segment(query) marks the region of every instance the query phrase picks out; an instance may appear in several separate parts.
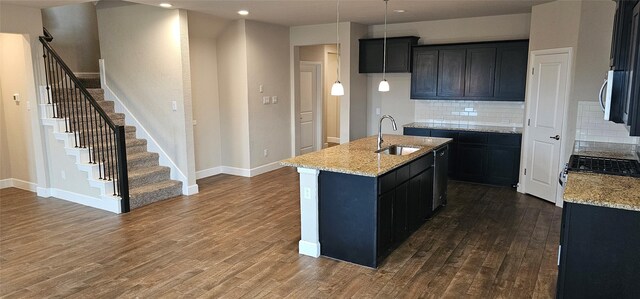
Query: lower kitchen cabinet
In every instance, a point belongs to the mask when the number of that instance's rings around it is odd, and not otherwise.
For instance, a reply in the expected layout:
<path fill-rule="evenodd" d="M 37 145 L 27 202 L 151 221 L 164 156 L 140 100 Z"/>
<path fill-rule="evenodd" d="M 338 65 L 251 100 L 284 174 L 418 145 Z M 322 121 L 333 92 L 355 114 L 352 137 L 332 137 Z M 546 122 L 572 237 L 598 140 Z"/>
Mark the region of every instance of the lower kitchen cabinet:
<path fill-rule="evenodd" d="M 323 171 L 319 175 L 319 227 L 321 250 L 322 255 L 375 268 L 392 251 L 424 223 L 433 214 L 434 179 L 434 154 L 430 153 L 377 178 Z M 446 186 L 446 174 L 437 181 Z"/>
<path fill-rule="evenodd" d="M 404 135 L 440 137 L 453 138 L 453 142 L 449 144 L 449 169 L 448 174 L 451 179 L 480 183 L 504 186 L 512 186 L 518 183 L 519 177 L 521 142 L 521 134 L 476 132 L 434 129 L 410 128 L 404 128 Z"/>
<path fill-rule="evenodd" d="M 557 288 L 557 298 L 637 298 L 640 294 L 640 256 L 638 252 L 640 245 L 640 211 L 636 211 L 565 202 L 563 210 L 559 254 L 559 266 Z"/>

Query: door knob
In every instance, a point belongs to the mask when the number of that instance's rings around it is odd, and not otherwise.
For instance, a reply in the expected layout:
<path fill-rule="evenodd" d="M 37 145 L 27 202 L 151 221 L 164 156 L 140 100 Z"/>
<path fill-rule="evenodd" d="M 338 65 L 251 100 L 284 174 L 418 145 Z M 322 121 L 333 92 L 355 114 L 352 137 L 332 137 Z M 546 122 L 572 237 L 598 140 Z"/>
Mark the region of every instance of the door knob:
<path fill-rule="evenodd" d="M 560 136 L 558 135 L 554 136 L 549 137 L 552 139 L 559 140 L 560 140 Z"/>

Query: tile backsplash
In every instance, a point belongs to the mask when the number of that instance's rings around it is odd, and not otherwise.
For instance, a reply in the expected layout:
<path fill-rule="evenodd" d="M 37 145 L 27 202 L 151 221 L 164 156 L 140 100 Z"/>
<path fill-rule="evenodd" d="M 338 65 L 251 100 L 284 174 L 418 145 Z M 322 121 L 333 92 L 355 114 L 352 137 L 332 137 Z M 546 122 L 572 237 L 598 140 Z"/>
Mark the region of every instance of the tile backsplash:
<path fill-rule="evenodd" d="M 439 123 L 460 124 L 483 125 L 518 127 L 523 127 L 525 102 L 498 102 L 476 101 L 429 100 L 428 100 L 426 101 L 416 101 L 415 108 L 415 122 Z"/>
<path fill-rule="evenodd" d="M 638 137 L 630 137 L 629 133 L 623 124 L 617 124 L 603 119 L 603 113 L 598 102 L 594 101 L 578 101 L 578 111 L 576 131 L 576 140 L 633 144 L 639 144 L 640 138 Z"/>

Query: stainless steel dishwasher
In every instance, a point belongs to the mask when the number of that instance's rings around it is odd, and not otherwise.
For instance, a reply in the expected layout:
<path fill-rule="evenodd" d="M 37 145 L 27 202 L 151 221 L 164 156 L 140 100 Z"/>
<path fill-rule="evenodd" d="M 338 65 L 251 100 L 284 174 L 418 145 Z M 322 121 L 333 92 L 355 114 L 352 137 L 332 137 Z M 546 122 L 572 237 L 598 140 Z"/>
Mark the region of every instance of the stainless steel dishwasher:
<path fill-rule="evenodd" d="M 448 174 L 448 170 L 449 146 L 447 145 L 439 149 L 434 152 L 435 156 L 434 161 L 434 186 L 433 203 L 432 210 L 435 211 L 438 207 L 446 205 L 447 201 L 447 192 Z"/>

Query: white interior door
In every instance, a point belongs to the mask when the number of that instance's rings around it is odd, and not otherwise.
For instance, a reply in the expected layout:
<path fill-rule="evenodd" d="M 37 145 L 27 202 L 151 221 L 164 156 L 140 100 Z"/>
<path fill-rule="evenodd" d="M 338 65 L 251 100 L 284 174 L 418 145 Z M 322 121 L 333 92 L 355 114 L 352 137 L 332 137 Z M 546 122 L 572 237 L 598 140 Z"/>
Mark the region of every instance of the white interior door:
<path fill-rule="evenodd" d="M 532 59 L 532 71 L 528 98 L 529 104 L 529 110 L 526 143 L 528 153 L 526 167 L 526 193 L 533 195 L 551 202 L 555 202 L 558 188 L 558 175 L 560 167 L 561 147 L 561 135 L 568 93 L 567 89 L 570 53 L 536 54 L 534 51 Z"/>
<path fill-rule="evenodd" d="M 314 67 L 309 65 L 301 65 L 300 68 L 300 113 L 299 117 L 300 125 L 300 154 L 305 154 L 313 151 L 317 148 L 316 141 L 316 115 L 315 110 L 317 99 L 317 75 Z"/>

